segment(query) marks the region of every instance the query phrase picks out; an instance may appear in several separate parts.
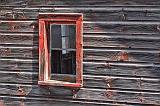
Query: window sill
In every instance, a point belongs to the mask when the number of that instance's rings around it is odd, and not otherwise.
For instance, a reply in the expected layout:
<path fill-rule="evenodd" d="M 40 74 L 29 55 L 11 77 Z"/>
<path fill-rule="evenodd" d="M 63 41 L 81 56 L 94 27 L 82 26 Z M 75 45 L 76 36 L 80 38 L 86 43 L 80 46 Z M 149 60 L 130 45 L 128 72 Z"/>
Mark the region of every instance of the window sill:
<path fill-rule="evenodd" d="M 47 81 L 38 81 L 39 86 L 40 85 L 44 85 L 57 86 L 61 86 L 65 87 L 63 86 L 67 87 L 71 87 L 75 88 L 73 87 L 77 88 L 82 87 L 83 84 L 77 83 L 73 83 L 61 81 L 54 80 L 51 80 Z"/>

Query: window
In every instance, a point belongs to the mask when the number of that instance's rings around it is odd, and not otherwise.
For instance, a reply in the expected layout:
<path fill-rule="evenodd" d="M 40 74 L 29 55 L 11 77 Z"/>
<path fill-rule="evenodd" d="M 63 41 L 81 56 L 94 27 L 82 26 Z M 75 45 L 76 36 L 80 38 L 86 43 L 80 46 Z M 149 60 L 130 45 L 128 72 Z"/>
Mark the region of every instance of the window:
<path fill-rule="evenodd" d="M 46 14 L 42 13 L 44 14 L 39 14 L 39 79 L 38 83 L 41 85 L 51 85 L 58 86 L 77 87 L 81 87 L 83 83 L 82 72 L 83 68 L 82 61 L 83 55 L 83 51 L 82 40 L 83 42 L 82 35 L 82 14 L 76 13 L 72 14 L 74 13 L 50 14 Z"/>

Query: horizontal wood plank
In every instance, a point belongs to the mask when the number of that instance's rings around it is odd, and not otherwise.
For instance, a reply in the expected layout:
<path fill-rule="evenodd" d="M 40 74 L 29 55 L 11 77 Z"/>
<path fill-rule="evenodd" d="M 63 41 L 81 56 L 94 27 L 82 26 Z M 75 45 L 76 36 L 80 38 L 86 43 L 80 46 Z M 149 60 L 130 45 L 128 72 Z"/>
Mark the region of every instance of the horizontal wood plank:
<path fill-rule="evenodd" d="M 160 23 L 158 22 L 130 22 L 124 21 L 126 22 L 120 21 L 109 21 L 95 22 L 91 22 L 85 21 L 87 22 L 83 22 L 84 28 L 83 26 L 84 33 L 90 32 L 94 33 L 93 32 L 97 33 L 98 32 L 110 32 L 129 33 L 127 32 L 134 33 L 159 33 L 159 27 Z M 2 32 L 6 31 L 11 32 L 38 32 L 38 25 L 37 21 L 21 20 L 17 21 L 11 20 L 7 20 L 5 21 L 1 21 L 0 26 L 0 31 Z"/>
<path fill-rule="evenodd" d="M 88 74 L 99 75 L 97 74 L 102 75 L 118 75 L 116 76 L 122 75 L 126 75 L 126 76 L 124 76 L 125 78 L 127 75 L 132 76 L 135 76 L 133 77 L 140 76 L 146 76 L 155 77 L 159 77 L 160 73 L 159 71 L 159 67 L 150 66 L 146 67 L 148 66 L 144 67 L 146 66 L 141 67 L 134 65 L 136 66 L 123 65 L 125 66 L 121 65 L 115 64 L 106 63 L 106 65 L 102 64 L 101 65 L 99 64 L 95 65 L 97 64 L 93 64 L 87 65 L 89 64 L 84 64 L 84 73 Z"/>
<path fill-rule="evenodd" d="M 105 35 L 101 34 L 97 35 L 99 34 L 95 35 L 84 35 L 84 46 L 89 46 L 106 47 L 118 47 L 135 48 L 157 48 L 157 50 L 160 46 L 159 39 L 160 41 L 160 36 L 158 35 L 154 37 L 154 35 L 148 35 L 144 36 L 140 35 L 124 35 L 126 34 L 120 35 L 122 34 L 116 35 L 112 34 L 112 35 L 107 34 Z"/>
<path fill-rule="evenodd" d="M 33 34 L 35 33 L 31 34 L 25 34 L 21 33 L 15 34 L 7 34 L 1 33 L 0 36 L 0 46 L 1 44 L 5 44 L 8 45 L 6 44 L 20 45 L 30 45 L 31 46 L 38 45 L 38 34 Z"/>
<path fill-rule="evenodd" d="M 159 54 L 157 53 L 149 53 L 139 52 L 141 53 L 137 52 L 126 52 L 125 50 L 123 51 L 119 51 L 114 50 L 110 51 L 103 51 L 105 52 L 101 51 L 100 52 L 96 51 L 84 51 L 84 60 L 96 60 L 113 61 L 123 61 L 140 62 L 154 62 L 152 63 L 156 62 L 158 63 L 160 62 L 159 58 Z M 0 52 L 0 57 L 6 59 L 4 58 L 17 59 L 15 58 L 20 59 L 38 59 L 38 53 L 36 49 L 16 49 L 4 48 L 6 49 L 1 49 Z"/>
<path fill-rule="evenodd" d="M 126 75 L 139 76 L 143 76 L 158 77 L 160 75 L 159 70 L 160 65 L 159 63 L 143 62 L 119 61 L 109 61 L 102 59 L 104 60 L 94 60 L 90 59 L 92 60 L 85 60 L 83 63 L 84 67 L 84 71 L 88 73 L 88 72 L 94 74 L 100 74 L 105 75 L 106 73 L 112 75 Z M 38 70 L 38 60 L 36 59 L 28 59 L 20 58 L 22 59 L 6 58 L 1 58 L 0 61 L 0 69 L 7 70 Z"/>
<path fill-rule="evenodd" d="M 13 48 L 15 47 L 12 48 L 8 46 L 4 48 L 4 46 L 2 47 L 0 47 L 0 57 L 3 58 L 19 58 L 23 59 L 21 58 L 26 59 L 38 59 L 39 54 L 38 53 L 38 49 L 36 48 L 28 48 L 30 47 L 26 48 L 28 47 L 24 48 L 26 47 L 22 48 L 24 47 L 20 48 Z M 12 46 L 14 45 L 12 44 L 11 44 Z M 23 45 L 22 43 L 21 45 Z M 25 44 L 24 46 L 26 46 Z"/>
<path fill-rule="evenodd" d="M 83 17 L 85 18 L 82 20 L 87 21 L 139 21 L 159 21 L 160 16 L 159 11 L 160 13 L 160 9 L 158 12 L 158 8 L 152 8 L 155 10 L 148 10 L 148 8 L 141 7 L 137 8 L 133 7 L 128 8 L 126 7 L 98 7 L 92 8 L 94 7 L 89 7 L 85 8 L 79 7 L 75 6 L 77 7 L 68 7 L 70 8 L 64 7 L 52 7 L 40 8 L 42 7 L 36 8 L 9 8 L 11 9 L 5 8 L 0 11 L 0 19 L 37 19 L 38 15 L 38 13 L 43 13 L 48 12 L 53 13 L 72 13 L 73 11 L 76 13 L 80 12 L 84 14 Z M 131 11 L 134 10 L 135 9 L 135 11 Z"/>
<path fill-rule="evenodd" d="M 0 64 L 0 68 L 4 69 L 13 70 L 34 70 L 32 69 L 37 70 L 38 70 L 38 62 L 37 64 L 38 60 L 35 61 L 30 59 L 27 60 L 21 59 L 16 60 L 18 59 L 6 59 L 8 60 L 4 59 L 2 60 L 1 58 Z M 19 61 L 20 60 L 22 61 Z"/>
<path fill-rule="evenodd" d="M 88 45 L 88 48 L 85 48 L 84 51 L 84 60 L 97 60 L 114 61 L 123 61 L 140 62 L 154 62 L 158 63 L 160 62 L 159 55 L 160 51 L 158 50 L 152 51 L 142 48 L 144 49 L 137 49 L 123 48 L 125 49 L 119 48 L 120 49 L 114 48 L 96 48 L 90 49 Z M 38 59 L 39 54 L 38 53 L 38 48 L 25 47 L 24 49 L 22 46 L 24 44 L 17 44 L 21 46 L 17 47 L 17 45 L 14 45 L 15 47 L 14 46 L 13 48 L 13 44 L 10 44 L 12 47 L 11 47 L 7 44 L 4 45 L 1 45 L 4 47 L 0 47 L 0 57 L 5 59 L 6 58 L 11 59 L 9 60 L 16 59 Z M 25 44 L 24 46 L 26 46 Z"/>
<path fill-rule="evenodd" d="M 35 22 L 31 21 L 24 21 L 16 22 L 12 21 L 14 22 L 10 21 L 6 21 L 8 22 L 1 22 L 0 25 L 0 31 L 11 32 L 37 32 L 38 30 L 38 23 L 34 21 Z"/>
<path fill-rule="evenodd" d="M 159 34 L 131 34 L 133 33 L 128 34 L 122 33 L 124 34 L 116 33 L 117 34 L 109 33 L 102 33 L 98 34 L 94 33 L 90 33 L 88 34 L 84 33 L 83 38 L 84 46 L 90 46 L 107 47 L 118 47 L 135 48 L 157 48 L 157 50 L 160 46 L 159 42 L 160 38 Z M 14 45 L 23 45 L 38 46 L 38 34 L 33 34 L 35 33 L 30 34 L 20 33 L 15 34 L 7 33 L 9 34 L 4 33 L 0 33 L 0 44 L 4 44 L 9 45 L 13 44 Z"/>
<path fill-rule="evenodd" d="M 146 1 L 142 0 L 121 0 L 117 1 L 113 0 L 81 0 L 77 1 L 71 0 L 67 1 L 63 0 L 53 0 L 55 1 L 47 0 L 32 0 L 28 1 L 24 0 L 16 1 L 18 0 L 2 0 L 0 4 L 0 80 L 0 105 L 12 105 L 37 106 L 41 105 L 50 106 L 54 105 L 56 106 L 63 105 L 61 106 L 75 105 L 82 106 L 86 105 L 88 106 L 109 105 L 114 106 L 123 105 L 138 106 L 142 105 L 151 106 L 158 106 L 160 103 L 160 81 L 159 77 L 160 61 L 159 57 L 160 51 L 160 42 L 159 44 L 160 36 L 160 10 L 159 6 L 160 2 L 157 0 L 150 0 Z M 37 85 L 38 81 L 38 72 L 39 68 L 38 63 L 38 21 L 37 17 L 39 13 L 83 13 L 84 19 L 83 18 L 84 40 L 84 59 L 83 63 L 84 69 L 83 77 L 84 81 L 84 87 L 74 91 L 72 89 L 63 87 L 43 86 Z"/>
<path fill-rule="evenodd" d="M 139 103 L 137 102 L 141 103 L 139 102 L 148 103 L 159 104 L 159 94 L 155 95 L 151 94 L 147 95 L 145 95 L 146 97 L 144 97 L 143 93 L 139 93 L 127 92 L 121 92 L 114 90 L 106 90 L 90 89 L 84 89 L 84 92 L 83 90 L 78 92 L 78 93 L 77 97 L 80 98 L 93 99 L 98 100 L 96 99 L 103 100 L 114 100 L 119 101 L 132 102 L 136 102 Z M 143 99 L 143 97 L 146 99 L 141 100 L 142 97 Z M 87 95 L 85 98 L 86 93 Z M 147 97 L 148 95 L 150 97 Z M 154 99 L 151 98 L 153 97 Z"/>
<path fill-rule="evenodd" d="M 0 96 L 2 99 L 3 97 L 3 101 L 0 101 L 4 104 L 2 105 L 8 106 L 12 106 L 10 105 L 15 106 L 21 106 L 19 105 L 28 106 L 40 106 L 38 105 L 45 106 L 54 106 L 52 105 L 57 106 L 66 106 L 70 105 L 83 106 L 87 105 L 89 106 L 93 106 L 91 105 L 97 106 L 91 103 L 78 104 L 82 102 L 83 101 L 78 101 L 76 102 L 78 103 L 73 103 L 77 101 L 75 101 L 70 100 L 69 102 L 69 99 L 67 103 L 67 100 L 61 101 L 63 100 L 56 101 L 55 99 L 49 100 L 37 100 L 36 98 L 30 97 L 29 99 L 29 97 L 26 99 L 20 97 L 19 99 L 15 97 L 9 96 L 2 96 L 2 97 Z M 107 103 L 105 104 L 109 104 L 111 105 L 113 104 Z M 38 99 L 42 99 L 44 98 L 40 98 Z M 11 99 L 8 99 L 9 98 Z"/>
<path fill-rule="evenodd" d="M 145 90 L 148 92 L 160 92 L 160 88 L 159 83 L 160 83 L 160 79 L 156 78 L 146 78 L 134 76 L 123 76 L 119 75 L 119 76 L 107 74 L 101 75 L 97 74 L 86 74 L 86 72 L 84 72 L 84 87 L 92 87 L 96 88 L 111 89 L 124 89 L 133 90 L 137 90 L 142 91 L 140 90 Z M 11 84 L 13 83 L 22 84 L 20 83 L 28 84 L 32 84 L 34 85 L 38 83 L 38 70 L 35 70 L 35 72 L 30 72 L 32 71 L 25 72 L 22 70 L 6 71 L 0 70 L 0 82 L 2 83 L 6 83 L 6 82 Z M 94 77 L 94 75 L 98 76 L 96 77 Z"/>
<path fill-rule="evenodd" d="M 57 89 L 53 87 L 39 87 L 36 85 L 32 86 L 28 85 L 16 84 L 13 85 L 9 84 L 1 84 L 0 87 L 1 85 L 0 89 L 4 91 L 2 92 L 0 92 L 1 95 L 8 94 L 9 92 L 9 95 L 20 95 L 25 96 L 23 95 L 31 96 L 35 96 L 55 98 L 55 97 L 59 98 L 61 95 L 61 99 L 64 98 L 64 99 L 66 98 L 70 99 L 74 98 L 74 100 L 82 99 L 100 101 L 108 101 L 123 102 L 132 103 L 157 104 L 158 106 L 159 102 L 159 99 L 160 93 L 149 93 L 141 91 L 130 91 L 112 90 L 104 89 L 86 88 L 82 88 L 79 90 L 75 92 L 74 97 L 71 90 L 70 89 L 62 88 Z M 144 99 L 140 100 L 142 99 L 140 98 L 146 98 Z M 87 93 L 87 97 L 86 95 Z"/>
<path fill-rule="evenodd" d="M 160 53 L 144 53 L 132 52 L 128 52 L 121 50 L 123 51 L 116 51 L 112 50 L 114 51 L 103 52 L 86 51 L 84 53 L 84 60 L 99 60 L 114 61 L 128 61 L 143 62 L 153 62 L 153 63 L 155 62 L 160 63 L 159 54 Z"/>
<path fill-rule="evenodd" d="M 123 105 L 138 106 L 142 104 L 140 103 L 131 103 L 111 101 L 97 101 L 93 100 L 77 99 L 62 99 L 52 98 L 36 97 L 28 97 L 20 96 L 22 97 L 14 96 L 0 95 L 0 98 L 4 100 L 1 100 L 1 104 L 9 105 L 13 104 L 11 105 L 21 105 L 23 104 L 25 106 L 34 106 L 32 105 L 37 106 L 42 105 L 49 106 L 53 106 L 51 105 L 57 106 L 61 105 L 62 106 L 74 105 L 79 106 L 106 106 L 104 105 L 115 106 Z M 154 104 L 145 104 L 147 106 L 152 105 Z M 155 103 L 154 106 L 157 106 Z"/>
<path fill-rule="evenodd" d="M 6 1 L 2 1 L 1 4 L 4 5 L 28 5 L 32 6 L 33 4 L 33 6 L 42 5 L 101 5 L 99 6 L 103 5 L 101 6 L 106 5 L 159 5 L 160 3 L 160 2 L 159 2 L 156 0 L 150 0 L 146 1 L 132 0 L 133 1 L 123 0 L 116 1 L 110 0 L 103 0 L 95 1 L 97 0 L 92 1 L 94 0 L 90 0 L 84 1 L 86 0 L 76 1 L 72 1 L 74 0 L 68 1 L 63 1 L 59 0 L 49 1 L 44 0 L 38 1 L 37 0 L 29 1 L 26 2 L 25 0 L 18 1 L 14 0 L 8 1 L 10 0 L 4 0 Z"/>

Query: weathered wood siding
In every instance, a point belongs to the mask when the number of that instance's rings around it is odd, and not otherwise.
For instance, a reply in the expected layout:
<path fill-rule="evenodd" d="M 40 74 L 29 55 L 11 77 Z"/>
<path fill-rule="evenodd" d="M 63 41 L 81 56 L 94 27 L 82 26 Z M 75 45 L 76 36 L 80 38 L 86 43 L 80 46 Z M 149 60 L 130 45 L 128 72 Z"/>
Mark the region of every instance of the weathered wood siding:
<path fill-rule="evenodd" d="M 0 0 L 0 106 L 4 105 L 7 106 L 37 106 L 41 105 L 48 106 L 72 106 L 74 105 L 79 106 L 110 105 L 116 105 L 120 106 L 125 105 L 127 106 L 132 105 L 136 106 L 144 105 L 153 106 L 160 105 L 160 0 Z M 38 13 L 45 13 L 47 12 L 60 13 L 69 12 L 84 13 L 84 34 L 83 32 L 84 40 L 84 87 L 77 91 L 73 91 L 66 88 L 38 86 L 37 84 L 38 76 L 38 28 L 37 17 Z"/>

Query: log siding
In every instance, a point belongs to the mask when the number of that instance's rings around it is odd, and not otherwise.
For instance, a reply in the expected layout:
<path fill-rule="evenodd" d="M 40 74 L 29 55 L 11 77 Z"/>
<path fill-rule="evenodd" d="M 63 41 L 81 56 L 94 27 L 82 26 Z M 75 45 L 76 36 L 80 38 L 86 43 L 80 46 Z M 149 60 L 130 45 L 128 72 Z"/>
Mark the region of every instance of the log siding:
<path fill-rule="evenodd" d="M 160 0 L 78 0 L 52 0 L 1 0 L 0 3 L 0 105 L 9 106 L 22 106 L 37 106 L 41 105 L 50 106 L 66 106 L 70 105 L 81 106 L 97 106 L 101 105 L 118 106 L 156 106 L 160 105 Z M 38 38 L 38 13 L 83 13 L 83 53 L 84 51 L 83 60 L 83 79 L 84 86 L 80 89 L 72 89 L 63 87 L 43 86 L 38 85 L 39 55 L 38 50 L 39 43 Z"/>

